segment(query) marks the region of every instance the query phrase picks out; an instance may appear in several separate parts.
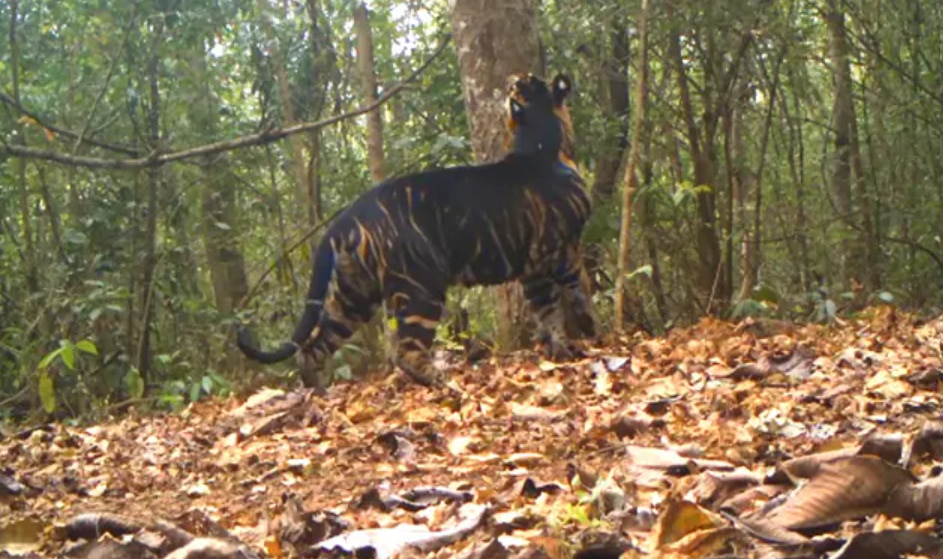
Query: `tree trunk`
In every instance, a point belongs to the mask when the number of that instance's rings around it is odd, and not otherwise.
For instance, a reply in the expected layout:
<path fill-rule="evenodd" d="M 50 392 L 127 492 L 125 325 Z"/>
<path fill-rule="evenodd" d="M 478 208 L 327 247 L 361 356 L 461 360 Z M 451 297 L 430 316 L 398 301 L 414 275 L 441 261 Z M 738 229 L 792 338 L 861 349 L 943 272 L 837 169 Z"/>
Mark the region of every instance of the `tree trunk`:
<path fill-rule="evenodd" d="M 318 22 L 322 17 L 319 0 L 306 0 L 305 5 L 309 20 L 309 38 L 312 60 L 311 73 L 321 77 L 322 89 L 319 93 L 312 92 L 310 96 L 311 120 L 320 119 L 325 109 L 331 84 L 340 81 L 336 57 L 328 33 L 329 25 L 322 25 Z M 320 222 L 323 218 L 323 210 L 320 174 L 322 131 L 318 128 L 308 134 L 310 155 L 308 162 L 307 175 L 309 179 L 307 191 L 305 195 L 308 202 L 308 222 L 312 224 Z"/>
<path fill-rule="evenodd" d="M 628 146 L 629 78 L 629 42 L 627 25 L 622 17 L 617 16 L 610 32 L 611 55 L 605 68 L 605 73 L 602 80 L 607 102 L 605 108 L 607 120 L 618 123 L 617 132 L 605 141 L 605 146 L 598 158 L 592 192 L 594 205 L 607 202 L 613 195 L 618 177 L 618 172 L 622 164 Z"/>
<path fill-rule="evenodd" d="M 16 158 L 14 164 L 23 240 L 23 247 L 22 254 L 26 271 L 26 286 L 30 293 L 36 292 L 39 286 L 35 248 L 33 244 L 32 221 L 30 196 L 26 173 L 26 160 L 22 158 Z M 8 32 L 10 54 L 11 92 L 15 103 L 20 104 L 19 77 L 19 50 L 17 33 L 19 0 L 11 0 L 9 7 L 10 11 L 10 24 Z M 14 126 L 13 143 L 17 145 L 25 145 L 25 129 L 18 121 Z"/>
<path fill-rule="evenodd" d="M 362 90 L 362 105 L 372 105 L 377 99 L 377 86 L 373 50 L 373 37 L 366 5 L 361 2 L 354 7 L 354 25 L 357 47 L 357 60 Z M 384 162 L 383 135 L 383 122 L 381 110 L 377 109 L 366 114 L 368 164 L 371 176 L 374 182 L 379 182 L 385 179 Z"/>
<path fill-rule="evenodd" d="M 233 181 L 226 179 L 222 165 L 215 164 L 204 167 L 204 184 L 202 198 L 202 226 L 207 262 L 217 309 L 224 314 L 233 313 L 248 291 L 248 286 L 243 255 L 238 241 L 240 234 L 236 203 L 236 194 Z M 207 73 L 207 63 L 204 53 L 200 50 L 192 55 L 191 62 L 195 75 L 203 77 L 197 82 L 205 84 L 199 102 L 190 106 L 190 114 L 193 122 L 197 123 L 206 141 L 211 141 L 217 136 L 219 107 L 219 102 L 209 85 L 211 81 Z"/>
<path fill-rule="evenodd" d="M 843 235 L 843 249 L 839 258 L 840 272 L 843 280 L 861 283 L 860 273 L 876 264 L 867 262 L 863 249 L 866 241 L 855 232 L 857 228 L 852 188 L 852 160 L 855 155 L 857 142 L 854 138 L 855 122 L 855 112 L 849 58 L 849 46 L 846 39 L 845 18 L 837 0 L 827 0 L 828 10 L 825 17 L 829 34 L 829 52 L 834 74 L 834 99 L 832 120 L 835 133 L 834 147 L 835 151 L 832 172 L 832 189 L 836 208 L 846 226 Z"/>
<path fill-rule="evenodd" d="M 787 48 L 783 47 L 776 61 L 772 77 L 767 76 L 769 84 L 767 112 L 765 116 L 762 134 L 757 171 L 750 184 L 755 192 L 755 200 L 753 208 L 752 225 L 751 229 L 749 213 L 745 201 L 741 203 L 742 214 L 740 218 L 743 233 L 742 248 L 742 261 L 743 274 L 737 299 L 742 300 L 750 297 L 758 281 L 759 268 L 761 260 L 762 210 L 762 191 L 765 166 L 777 97 L 780 87 L 780 69 L 787 52 Z M 742 195 L 745 199 L 749 193 L 744 188 Z"/>
<path fill-rule="evenodd" d="M 862 160 L 857 122 L 857 118 L 852 118 L 850 130 L 851 136 L 851 163 L 855 179 L 854 184 L 860 222 L 860 234 L 863 244 L 864 258 L 863 262 L 868 263 L 863 268 L 861 280 L 870 295 L 881 287 L 881 253 L 878 239 L 872 219 L 872 207 L 871 198 L 867 191 L 867 183 Z"/>
<path fill-rule="evenodd" d="M 377 96 L 377 83 L 373 50 L 373 39 L 368 10 L 365 3 L 359 2 L 354 7 L 353 14 L 357 48 L 357 62 L 362 92 L 361 104 L 365 106 L 375 103 Z M 373 183 L 379 183 L 385 179 L 385 162 L 384 158 L 382 109 L 376 109 L 366 114 L 368 165 Z M 384 346 L 383 342 L 386 322 L 383 313 L 377 313 L 365 326 L 360 334 L 366 354 L 370 357 L 369 361 L 374 362 L 381 360 L 384 355 Z"/>
<path fill-rule="evenodd" d="M 282 126 L 291 126 L 298 123 L 295 111 L 295 106 L 289 76 L 283 60 L 276 34 L 269 20 L 263 16 L 263 24 L 270 46 L 268 54 L 271 61 L 282 113 Z M 300 208 L 306 208 L 303 213 L 310 221 L 316 215 L 313 211 L 316 201 L 311 199 L 312 192 L 306 159 L 303 135 L 293 134 L 287 138 L 290 149 L 292 174 L 294 180 L 296 197 Z M 264 0 L 259 0 L 259 8 L 263 15 L 270 9 Z M 312 238 L 308 243 L 312 256 L 316 249 L 316 239 Z M 307 223 L 309 227 L 315 225 L 314 221 Z"/>
<path fill-rule="evenodd" d="M 631 247 L 630 237 L 632 217 L 632 203 L 637 184 L 637 174 L 645 125 L 645 115 L 648 81 L 648 46 L 647 23 L 649 12 L 649 0 L 641 0 L 641 10 L 637 23 L 639 31 L 639 64 L 640 72 L 636 82 L 634 115 L 633 116 L 633 135 L 625 171 L 621 215 L 618 262 L 615 281 L 615 319 L 614 326 L 617 331 L 623 331 L 625 326 L 625 306 L 626 288 L 625 281 L 628 271 Z"/>
<path fill-rule="evenodd" d="M 516 72 L 538 72 L 540 61 L 535 5 L 531 0 L 455 0 L 451 12 L 451 23 L 462 79 L 462 84 L 471 132 L 471 143 L 475 159 L 480 162 L 495 161 L 504 153 L 506 140 L 504 99 L 507 77 Z M 522 291 L 517 283 L 497 288 L 501 320 L 499 324 L 498 341 L 503 347 L 513 348 L 529 341 L 531 330 L 525 326 L 527 315 L 524 309 Z"/>
<path fill-rule="evenodd" d="M 604 108 L 606 120 L 617 124 L 617 130 L 605 138 L 603 147 L 598 154 L 591 193 L 594 207 L 600 207 L 611 202 L 620 170 L 628 150 L 629 86 L 628 76 L 630 59 L 628 29 L 625 19 L 621 14 L 614 17 L 609 34 L 609 46 L 611 54 L 604 66 L 604 71 L 599 84 L 600 98 L 605 99 Z M 600 287 L 596 279 L 603 274 L 605 249 L 600 242 L 583 244 L 583 261 L 587 279 L 585 283 L 589 295 Z"/>
<path fill-rule="evenodd" d="M 161 167 L 153 167 L 146 172 L 147 179 L 145 237 L 142 280 L 139 291 L 140 297 L 141 326 L 135 362 L 143 384 L 147 385 L 151 363 L 151 342 L 150 337 L 152 328 L 154 304 L 153 303 L 156 263 L 158 196 L 162 179 Z M 163 41 L 164 25 L 162 19 L 158 19 L 155 25 L 155 34 L 147 72 L 150 102 L 148 109 L 147 129 L 149 150 L 156 150 L 160 144 L 160 124 L 161 112 L 159 78 L 160 60 L 160 47 Z"/>
<path fill-rule="evenodd" d="M 717 231 L 715 205 L 716 195 L 713 135 L 713 129 L 704 130 L 703 139 L 695 116 L 687 78 L 687 74 L 681 52 L 680 31 L 674 30 L 671 35 L 669 46 L 669 56 L 672 60 L 677 79 L 688 143 L 694 163 L 694 183 L 697 188 L 696 199 L 697 209 L 696 244 L 700 260 L 700 267 L 698 275 L 698 292 L 703 301 L 702 310 L 711 314 L 720 303 L 716 296 L 724 291 L 722 274 L 721 249 Z M 705 119 L 707 126 L 711 124 L 713 116 Z"/>

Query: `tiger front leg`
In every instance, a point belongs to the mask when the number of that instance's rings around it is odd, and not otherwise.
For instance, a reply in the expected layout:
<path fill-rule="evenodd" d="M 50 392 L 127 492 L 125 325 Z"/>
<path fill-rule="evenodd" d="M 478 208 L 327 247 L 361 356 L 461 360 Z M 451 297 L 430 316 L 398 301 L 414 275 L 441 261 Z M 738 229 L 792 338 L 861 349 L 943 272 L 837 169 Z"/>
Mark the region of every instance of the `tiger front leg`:
<path fill-rule="evenodd" d="M 579 243 L 571 243 L 566 250 L 564 260 L 558 268 L 556 276 L 556 282 L 563 287 L 563 297 L 562 301 L 565 311 L 565 320 L 568 330 L 574 337 L 593 338 L 596 334 L 596 319 L 590 299 L 589 279 L 584 268 L 582 254 Z"/>

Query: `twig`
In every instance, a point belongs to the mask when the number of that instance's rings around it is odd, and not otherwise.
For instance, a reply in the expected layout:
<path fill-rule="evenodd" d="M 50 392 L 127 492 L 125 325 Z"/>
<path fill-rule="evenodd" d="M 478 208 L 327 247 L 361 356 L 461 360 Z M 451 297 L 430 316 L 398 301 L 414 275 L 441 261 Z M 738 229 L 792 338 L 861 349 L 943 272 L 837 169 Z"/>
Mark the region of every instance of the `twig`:
<path fill-rule="evenodd" d="M 78 151 L 88 133 L 95 114 L 105 93 L 108 89 L 112 77 L 116 68 L 119 57 L 127 45 L 131 30 L 134 26 L 136 22 L 137 10 L 137 4 L 135 4 L 134 10 L 130 17 L 129 22 L 125 30 L 122 42 L 112 59 L 105 77 L 97 95 L 89 111 L 85 122 L 74 143 L 72 151 L 73 155 Z"/>
<path fill-rule="evenodd" d="M 280 255 L 265 271 L 253 285 L 242 299 L 236 309 L 237 311 L 243 309 L 267 277 L 277 266 L 279 260 L 283 259 L 309 239 L 318 231 L 329 224 L 338 215 L 348 208 L 344 206 L 332 214 L 329 218 L 318 223 L 312 226 L 298 239 L 293 243 L 281 251 Z"/>
<path fill-rule="evenodd" d="M 63 136 L 72 139 L 77 139 L 79 134 L 70 130 L 55 126 L 36 113 L 29 110 L 24 107 L 7 94 L 0 92 L 0 101 L 16 110 L 22 115 L 27 117 L 41 126 L 59 136 Z M 141 152 L 131 147 L 107 143 L 91 138 L 84 138 L 82 142 L 96 147 L 135 157 L 140 156 Z"/>
<path fill-rule="evenodd" d="M 31 386 L 27 383 L 20 391 L 3 400 L 0 400 L 0 409 L 5 408 L 10 405 L 20 400 L 26 396 L 29 393 Z"/>
<path fill-rule="evenodd" d="M 374 102 L 359 109 L 314 122 L 303 123 L 283 128 L 275 128 L 239 138 L 167 153 L 155 151 L 144 157 L 129 159 L 114 159 L 69 155 L 49 150 L 43 150 L 12 144 L 3 146 L 0 153 L 16 157 L 46 160 L 72 166 L 92 168 L 134 170 L 150 167 L 157 167 L 168 163 L 191 158 L 212 155 L 241 148 L 273 142 L 294 134 L 315 130 L 368 113 L 380 107 L 421 74 L 443 53 L 450 40 L 450 35 L 446 35 L 436 51 L 418 68 L 407 77 L 386 91 Z"/>

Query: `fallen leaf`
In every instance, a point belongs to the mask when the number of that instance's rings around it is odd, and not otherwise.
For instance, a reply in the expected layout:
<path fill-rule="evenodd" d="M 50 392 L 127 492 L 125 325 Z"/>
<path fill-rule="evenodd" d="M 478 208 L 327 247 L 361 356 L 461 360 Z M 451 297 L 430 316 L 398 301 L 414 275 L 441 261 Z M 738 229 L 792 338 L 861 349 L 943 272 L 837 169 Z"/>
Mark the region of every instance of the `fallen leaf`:
<path fill-rule="evenodd" d="M 889 464 L 879 458 L 871 456 L 854 456 L 836 460 L 822 465 L 817 473 L 788 498 L 783 504 L 764 515 L 765 519 L 779 526 L 792 530 L 820 527 L 851 519 L 860 518 L 882 511 L 885 504 L 898 488 L 912 484 L 914 477 L 906 470 Z"/>

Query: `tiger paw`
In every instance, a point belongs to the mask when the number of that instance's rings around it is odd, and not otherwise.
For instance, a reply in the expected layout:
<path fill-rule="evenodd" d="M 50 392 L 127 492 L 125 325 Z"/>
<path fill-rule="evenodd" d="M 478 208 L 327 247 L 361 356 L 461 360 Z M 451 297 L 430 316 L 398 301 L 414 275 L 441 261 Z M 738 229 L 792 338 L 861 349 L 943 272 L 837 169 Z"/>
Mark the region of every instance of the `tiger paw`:
<path fill-rule="evenodd" d="M 406 362 L 404 359 L 397 359 L 395 364 L 415 382 L 426 387 L 440 386 L 444 384 L 443 380 L 440 376 L 435 368 L 430 366 L 424 367 L 415 367 Z"/>
<path fill-rule="evenodd" d="M 544 343 L 544 355 L 546 359 L 558 363 L 573 361 L 585 357 L 585 353 L 581 351 L 578 347 L 565 341 L 549 341 Z"/>
<path fill-rule="evenodd" d="M 583 312 L 577 312 L 573 311 L 571 318 L 567 324 L 567 333 L 573 337 L 580 338 L 595 338 L 597 329 L 594 318 L 589 313 Z"/>

